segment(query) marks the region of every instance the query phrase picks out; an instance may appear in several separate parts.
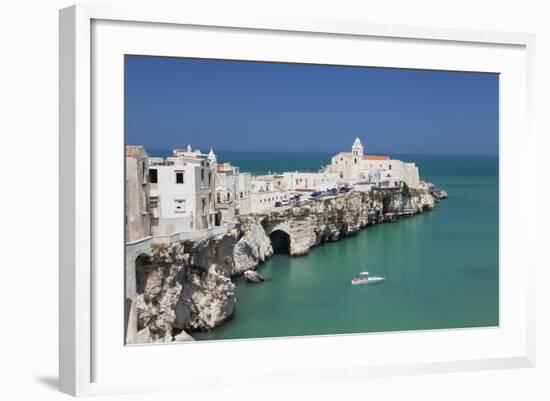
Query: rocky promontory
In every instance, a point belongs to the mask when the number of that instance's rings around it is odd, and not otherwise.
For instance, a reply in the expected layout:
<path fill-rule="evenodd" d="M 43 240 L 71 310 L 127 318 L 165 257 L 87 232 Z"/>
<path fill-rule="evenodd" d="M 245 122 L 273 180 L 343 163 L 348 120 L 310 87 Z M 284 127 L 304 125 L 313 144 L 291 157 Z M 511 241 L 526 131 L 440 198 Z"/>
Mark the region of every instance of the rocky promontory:
<path fill-rule="evenodd" d="M 263 212 L 241 216 L 236 226 L 222 234 L 205 239 L 153 244 L 135 259 L 135 272 L 136 290 L 134 299 L 130 299 L 127 311 L 127 343 L 180 341 L 190 338 L 187 333 L 197 330 L 213 330 L 232 318 L 236 306 L 235 287 L 231 279 L 248 271 L 249 280 L 257 277 L 253 271 L 275 253 L 286 253 L 290 255 L 306 255 L 312 247 L 357 233 L 361 228 L 386 222 L 393 222 L 404 216 L 410 216 L 433 209 L 440 200 L 447 197 L 446 193 L 427 184 L 418 189 L 374 190 L 367 192 L 353 191 L 347 194 L 310 200 L 290 206 L 275 208 Z"/>

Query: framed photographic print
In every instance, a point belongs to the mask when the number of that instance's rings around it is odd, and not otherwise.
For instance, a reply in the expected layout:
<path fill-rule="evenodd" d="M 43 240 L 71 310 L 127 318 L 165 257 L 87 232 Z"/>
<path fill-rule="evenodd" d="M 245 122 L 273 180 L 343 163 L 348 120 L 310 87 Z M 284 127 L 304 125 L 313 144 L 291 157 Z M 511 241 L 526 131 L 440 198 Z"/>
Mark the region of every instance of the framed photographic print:
<path fill-rule="evenodd" d="M 76 6 L 60 11 L 61 243 L 60 282 L 60 379 L 62 391 L 75 395 L 166 389 L 191 389 L 234 384 L 242 375 L 265 382 L 387 375 L 529 366 L 534 363 L 532 247 L 531 211 L 524 186 L 534 185 L 530 119 L 533 83 L 533 39 L 532 35 L 394 26 L 349 22 L 258 19 L 252 21 L 135 9 Z M 229 372 L 225 364 L 211 364 L 213 357 L 233 361 Z M 165 366 L 154 372 L 146 366 Z"/>

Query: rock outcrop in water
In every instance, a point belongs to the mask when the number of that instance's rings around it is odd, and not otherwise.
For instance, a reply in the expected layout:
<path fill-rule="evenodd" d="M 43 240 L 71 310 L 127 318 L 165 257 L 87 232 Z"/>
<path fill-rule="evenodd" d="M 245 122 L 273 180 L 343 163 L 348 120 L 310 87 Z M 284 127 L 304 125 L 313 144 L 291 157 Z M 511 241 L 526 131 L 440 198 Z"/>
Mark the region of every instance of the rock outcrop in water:
<path fill-rule="evenodd" d="M 137 316 L 129 316 L 128 320 L 137 322 L 128 326 L 127 342 L 132 343 L 175 341 L 187 338 L 186 331 L 201 330 L 212 330 L 232 318 L 236 306 L 235 287 L 231 278 L 253 270 L 276 252 L 287 253 L 291 255 L 304 255 L 313 247 L 328 241 L 334 241 L 353 234 L 366 226 L 395 221 L 403 216 L 409 216 L 433 209 L 440 200 L 448 196 L 445 192 L 426 185 L 423 189 L 387 190 L 377 190 L 369 192 L 352 192 L 348 194 L 308 201 L 292 206 L 277 208 L 264 212 L 242 216 L 235 228 L 223 234 L 204 240 L 176 242 L 169 244 L 154 244 L 136 267 L 137 295 L 129 310 Z"/>
<path fill-rule="evenodd" d="M 257 224 L 240 224 L 239 231 L 242 235 L 235 245 L 233 252 L 233 264 L 232 274 L 236 274 L 243 273 L 248 270 L 253 269 L 259 264 L 264 262 L 265 260 L 273 255 L 273 250 L 270 239 L 261 225 Z"/>
<path fill-rule="evenodd" d="M 265 281 L 264 277 L 256 271 L 252 270 L 246 270 L 243 275 L 247 280 L 248 282 L 255 283 L 260 283 L 264 281 Z"/>

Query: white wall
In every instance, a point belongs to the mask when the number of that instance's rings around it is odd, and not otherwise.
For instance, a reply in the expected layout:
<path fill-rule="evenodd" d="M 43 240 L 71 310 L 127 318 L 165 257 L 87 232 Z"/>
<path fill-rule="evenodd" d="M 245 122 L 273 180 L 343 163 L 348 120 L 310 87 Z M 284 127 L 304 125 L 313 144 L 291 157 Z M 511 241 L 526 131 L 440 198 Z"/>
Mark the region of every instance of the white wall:
<path fill-rule="evenodd" d="M 338 186 L 339 176 L 337 173 L 321 172 L 317 173 L 309 172 L 284 172 L 283 177 L 285 189 L 292 191 L 297 190 L 304 190 L 324 191 Z"/>
<path fill-rule="evenodd" d="M 0 35 L 3 52 L 0 79 L 0 105 L 4 111 L 0 120 L 0 145 L 6 165 L 18 166 L 15 173 L 4 176 L 4 187 L 17 192 L 17 202 L 10 196 L 0 196 L 0 208 L 4 210 L 3 227 L 3 282 L 18 285 L 4 285 L 2 299 L 17 300 L 16 307 L 4 308 L 3 320 L 23 330 L 0 330 L 1 370 L 4 378 L 1 390 L 5 399 L 64 400 L 68 397 L 56 392 L 58 337 L 57 299 L 58 227 L 58 107 L 58 8 L 73 4 L 76 0 L 28 0 L 3 2 Z M 154 7 L 161 7 L 172 2 L 185 5 L 189 14 L 196 11 L 230 16 L 268 15 L 309 19 L 362 20 L 384 24 L 392 23 L 496 30 L 537 32 L 537 61 L 538 157 L 538 174 L 546 177 L 549 173 L 545 155 L 550 147 L 550 123 L 546 110 L 550 102 L 550 30 L 546 2 L 529 0 L 520 1 L 474 0 L 449 1 L 431 0 L 396 0 L 389 2 L 361 0 L 330 2 L 286 0 L 210 2 L 156 0 Z M 530 369 L 379 378 L 366 381 L 350 373 L 350 380 L 341 382 L 328 381 L 308 383 L 295 376 L 295 384 L 288 386 L 257 386 L 248 382 L 249 391 L 236 387 L 173 395 L 178 398 L 198 397 L 202 400 L 256 400 L 259 394 L 266 400 L 294 399 L 339 400 L 364 398 L 367 386 L 369 399 L 441 400 L 442 395 L 449 400 L 544 400 L 549 398 L 547 381 L 550 376 L 550 317 L 544 305 L 550 305 L 550 293 L 545 288 L 550 279 L 550 270 L 541 265 L 537 273 L 537 310 L 538 367 Z M 548 238 L 545 227 L 550 226 L 550 215 L 540 210 L 537 227 L 539 242 L 533 245 L 533 251 L 542 258 Z M 102 401 L 131 400 L 165 400 L 169 395 L 165 393 L 102 397 Z M 549 185 L 539 185 L 533 194 L 534 204 L 544 205 L 550 197 Z M 37 192 L 41 194 L 40 224 L 35 224 L 28 210 L 35 210 Z M 94 2 L 116 5 L 141 2 L 134 0 L 94 0 Z M 41 256 L 39 266 L 25 258 L 32 244 L 32 254 Z M 41 166 L 21 162 L 22 152 L 27 160 L 41 160 Z M 33 236 L 41 241 L 29 241 L 29 226 L 34 228 Z M 37 299 L 42 313 L 37 312 Z"/>
<path fill-rule="evenodd" d="M 237 215 L 243 215 L 251 212 L 251 200 L 250 196 L 251 190 L 251 173 L 240 173 L 238 167 L 234 167 L 228 171 L 220 171 L 216 173 L 216 208 L 220 210 L 222 214 L 222 220 L 225 222 L 234 222 Z"/>
<path fill-rule="evenodd" d="M 276 202 L 284 201 L 289 199 L 289 193 L 285 191 L 277 191 L 257 192 L 253 191 L 251 194 L 251 200 L 252 212 L 258 212 L 274 207 Z"/>
<path fill-rule="evenodd" d="M 399 180 L 406 182 L 409 187 L 416 188 L 420 186 L 419 171 L 414 163 L 407 163 L 400 160 L 391 159 L 389 160 L 363 160 L 361 161 L 359 173 L 361 178 L 362 173 L 367 178 L 369 174 L 380 172 L 382 182 L 383 181 L 388 179 L 392 181 Z"/>
<path fill-rule="evenodd" d="M 196 209 L 196 199 L 195 195 L 198 189 L 195 180 L 195 169 L 196 165 L 189 165 L 185 166 L 181 165 L 169 166 L 150 166 L 150 170 L 157 169 L 158 181 L 157 185 L 151 183 L 151 196 L 159 198 L 159 217 L 165 219 L 181 218 L 191 216 Z M 175 202 L 176 199 L 181 199 L 185 201 L 185 212 L 176 211 Z M 179 185 L 176 181 L 176 172 L 183 172 L 184 178 L 184 183 Z"/>
<path fill-rule="evenodd" d="M 242 172 L 237 175 L 238 185 L 238 204 L 239 214 L 243 215 L 251 213 L 252 209 L 251 198 L 251 174 L 246 172 Z"/>
<path fill-rule="evenodd" d="M 354 170 L 354 159 L 351 155 L 346 152 L 341 152 L 331 157 L 331 164 L 329 167 L 329 171 L 338 174 L 341 179 L 346 180 L 352 179 Z"/>
<path fill-rule="evenodd" d="M 235 174 L 235 170 L 232 169 L 228 171 L 216 172 L 216 192 L 215 205 L 216 209 L 220 211 L 221 215 L 221 222 L 235 222 L 235 217 L 237 184 L 237 180 Z"/>
<path fill-rule="evenodd" d="M 158 199 L 158 207 L 153 211 L 158 220 L 154 222 L 152 230 L 154 235 L 167 235 L 175 232 L 209 228 L 214 224 L 215 176 L 213 170 L 209 167 L 202 166 L 201 160 L 186 159 L 183 161 L 175 159 L 173 165 L 151 165 L 150 169 L 157 169 L 157 183 L 151 183 L 151 196 Z M 177 183 L 176 173 L 183 173 L 183 183 Z M 205 216 L 203 216 L 203 210 L 202 206 L 203 198 L 205 203 Z M 201 171 L 204 171 L 204 183 L 201 176 Z M 211 178 L 209 183 L 209 173 Z"/>

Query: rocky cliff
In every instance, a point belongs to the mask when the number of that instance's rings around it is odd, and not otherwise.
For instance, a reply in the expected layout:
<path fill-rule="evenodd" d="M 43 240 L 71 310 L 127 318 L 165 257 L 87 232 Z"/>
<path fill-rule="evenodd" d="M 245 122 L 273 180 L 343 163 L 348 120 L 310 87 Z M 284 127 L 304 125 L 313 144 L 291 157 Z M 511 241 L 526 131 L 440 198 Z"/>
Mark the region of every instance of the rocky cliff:
<path fill-rule="evenodd" d="M 348 194 L 308 201 L 296 205 L 271 209 L 264 212 L 242 216 L 235 228 L 223 234 L 205 240 L 189 241 L 153 245 L 136 265 L 136 277 L 137 295 L 131 306 L 129 321 L 136 320 L 135 327 L 129 326 L 127 337 L 129 343 L 177 341 L 189 340 L 186 331 L 215 329 L 232 317 L 236 306 L 235 290 L 232 277 L 254 269 L 277 252 L 299 255 L 306 254 L 313 247 L 328 241 L 333 241 L 355 233 L 366 226 L 388 222 L 433 209 L 439 201 L 447 196 L 445 192 L 426 185 L 422 189 L 388 190 L 377 190 L 369 192 L 352 192 Z"/>

